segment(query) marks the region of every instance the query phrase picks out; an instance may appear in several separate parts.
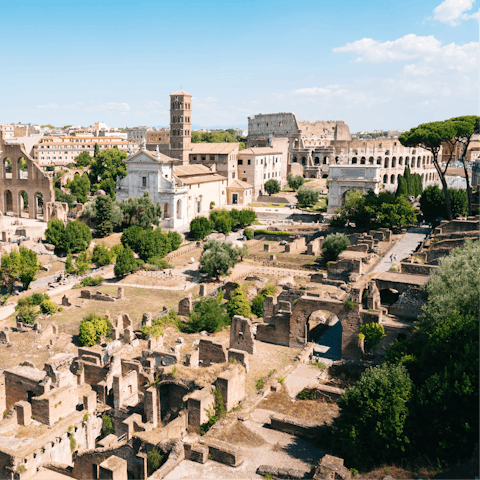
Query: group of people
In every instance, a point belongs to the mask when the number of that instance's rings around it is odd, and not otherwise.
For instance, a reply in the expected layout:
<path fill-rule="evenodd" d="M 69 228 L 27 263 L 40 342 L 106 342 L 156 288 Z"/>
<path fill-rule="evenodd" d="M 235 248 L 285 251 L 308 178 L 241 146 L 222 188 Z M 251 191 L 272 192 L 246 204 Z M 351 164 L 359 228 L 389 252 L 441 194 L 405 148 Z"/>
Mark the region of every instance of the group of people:
<path fill-rule="evenodd" d="M 392 254 L 391 256 L 390 254 L 390 258 L 392 264 L 393 263 L 397 261 L 397 255 Z"/>

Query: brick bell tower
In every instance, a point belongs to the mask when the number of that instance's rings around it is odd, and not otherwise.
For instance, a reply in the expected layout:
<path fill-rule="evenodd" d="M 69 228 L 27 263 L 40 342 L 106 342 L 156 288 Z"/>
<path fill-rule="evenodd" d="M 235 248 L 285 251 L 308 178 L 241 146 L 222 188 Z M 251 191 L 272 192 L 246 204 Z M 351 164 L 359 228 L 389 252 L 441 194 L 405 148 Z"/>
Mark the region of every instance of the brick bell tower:
<path fill-rule="evenodd" d="M 171 100 L 170 109 L 170 157 L 182 160 L 184 166 L 189 164 L 189 154 L 191 150 L 191 101 L 192 95 L 181 90 L 170 95 Z"/>

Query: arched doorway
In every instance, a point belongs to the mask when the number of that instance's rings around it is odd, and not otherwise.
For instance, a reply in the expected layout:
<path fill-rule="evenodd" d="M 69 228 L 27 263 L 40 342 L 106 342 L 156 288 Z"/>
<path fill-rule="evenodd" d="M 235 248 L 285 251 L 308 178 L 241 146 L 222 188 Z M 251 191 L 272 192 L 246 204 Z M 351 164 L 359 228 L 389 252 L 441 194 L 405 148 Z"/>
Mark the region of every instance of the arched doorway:
<path fill-rule="evenodd" d="M 170 207 L 169 203 L 165 203 L 163 206 L 163 215 L 164 219 L 169 219 L 171 215 L 170 212 Z"/>
<path fill-rule="evenodd" d="M 11 161 L 9 157 L 8 157 L 4 159 L 3 172 L 3 178 L 12 178 L 12 165 Z"/>
<path fill-rule="evenodd" d="M 28 179 L 28 167 L 27 160 L 23 157 L 22 157 L 18 159 L 17 164 L 17 178 L 20 179 Z"/>
<path fill-rule="evenodd" d="M 29 214 L 29 198 L 27 192 L 23 189 L 18 195 L 18 202 L 19 210 L 18 215 L 20 218 L 24 216 L 28 218 Z"/>
<path fill-rule="evenodd" d="M 43 196 L 40 192 L 36 192 L 33 199 L 33 203 L 34 213 L 35 219 L 38 219 L 40 215 L 41 216 L 43 217 Z"/>
<path fill-rule="evenodd" d="M 6 190 L 4 194 L 4 212 L 5 214 L 9 213 L 13 213 L 13 196 L 10 190 Z"/>

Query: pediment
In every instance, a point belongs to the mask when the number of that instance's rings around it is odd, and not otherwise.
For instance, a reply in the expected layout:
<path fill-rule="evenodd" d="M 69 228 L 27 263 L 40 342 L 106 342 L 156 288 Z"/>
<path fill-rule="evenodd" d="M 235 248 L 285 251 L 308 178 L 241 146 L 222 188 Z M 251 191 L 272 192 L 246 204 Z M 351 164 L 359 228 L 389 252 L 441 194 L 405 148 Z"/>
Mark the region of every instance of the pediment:
<path fill-rule="evenodd" d="M 148 153 L 144 151 L 139 151 L 126 159 L 125 162 L 130 164 L 135 163 L 143 164 L 147 163 L 152 164 L 158 164 L 159 160 Z"/>

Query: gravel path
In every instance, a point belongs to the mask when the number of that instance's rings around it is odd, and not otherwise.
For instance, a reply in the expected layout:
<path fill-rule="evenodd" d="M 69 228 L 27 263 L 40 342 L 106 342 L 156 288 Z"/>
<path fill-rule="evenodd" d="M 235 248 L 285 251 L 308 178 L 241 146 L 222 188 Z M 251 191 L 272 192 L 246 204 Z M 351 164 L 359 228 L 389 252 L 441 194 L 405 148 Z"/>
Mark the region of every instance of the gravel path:
<path fill-rule="evenodd" d="M 415 251 L 417 247 L 426 237 L 429 231 L 429 227 L 415 227 L 408 230 L 401 240 L 390 250 L 382 262 L 375 268 L 374 272 L 384 272 L 389 270 L 394 264 L 399 262 L 411 255 Z M 391 255 L 396 255 L 396 261 L 391 262 Z"/>

